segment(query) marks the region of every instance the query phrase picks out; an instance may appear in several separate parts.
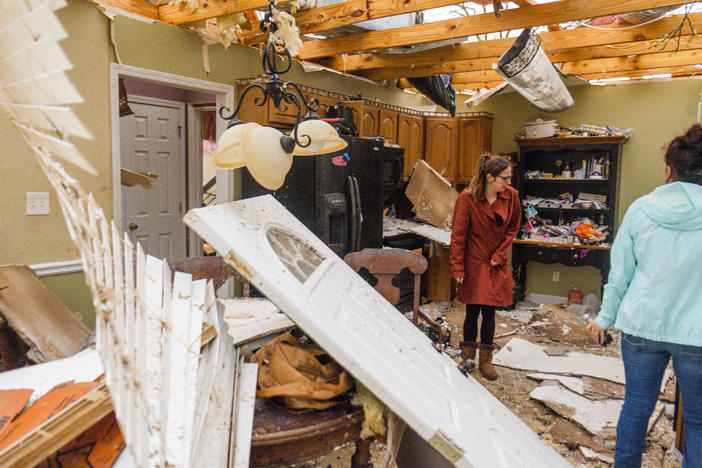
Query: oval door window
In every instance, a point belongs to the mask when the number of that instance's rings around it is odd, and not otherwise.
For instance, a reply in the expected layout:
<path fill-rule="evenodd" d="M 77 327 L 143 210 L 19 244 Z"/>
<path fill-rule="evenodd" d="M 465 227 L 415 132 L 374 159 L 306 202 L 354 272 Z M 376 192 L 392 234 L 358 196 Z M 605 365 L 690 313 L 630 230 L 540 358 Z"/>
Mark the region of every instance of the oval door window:
<path fill-rule="evenodd" d="M 266 234 L 268 241 L 276 254 L 288 270 L 302 283 L 310 276 L 323 261 L 324 257 L 314 248 L 301 239 L 289 233 L 277 228 L 273 228 L 268 230 Z"/>

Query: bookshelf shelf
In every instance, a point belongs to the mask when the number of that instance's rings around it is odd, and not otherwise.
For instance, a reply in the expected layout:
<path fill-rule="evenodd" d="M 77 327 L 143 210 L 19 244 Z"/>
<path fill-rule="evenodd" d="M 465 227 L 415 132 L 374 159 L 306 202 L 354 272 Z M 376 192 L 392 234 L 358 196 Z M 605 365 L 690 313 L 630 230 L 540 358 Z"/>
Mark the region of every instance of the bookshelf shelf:
<path fill-rule="evenodd" d="M 606 204 L 607 209 L 593 208 L 534 207 L 541 217 L 556 223 L 561 219 L 567 224 L 579 218 L 590 217 L 598 223 L 610 226 L 607 242 L 611 244 L 617 224 L 617 200 L 619 188 L 619 171 L 621 164 L 621 148 L 627 139 L 623 137 L 585 137 L 567 138 L 518 139 L 519 148 L 519 161 L 513 178 L 523 204 L 527 198 L 557 199 L 566 192 L 575 198 L 597 199 Z M 570 266 L 593 266 L 601 271 L 603 286 L 607 279 L 609 267 L 609 250 L 592 248 L 587 255 L 581 256 L 578 251 L 551 244 L 519 240 L 514 243 L 512 249 L 513 274 L 517 283 L 526 286 L 527 263 L 531 261 L 548 264 L 558 263 Z M 549 173 L 558 176 L 566 165 L 571 170 L 581 170 L 586 176 L 595 172 L 604 175 L 603 179 L 555 178 L 525 178 L 526 174 Z"/>

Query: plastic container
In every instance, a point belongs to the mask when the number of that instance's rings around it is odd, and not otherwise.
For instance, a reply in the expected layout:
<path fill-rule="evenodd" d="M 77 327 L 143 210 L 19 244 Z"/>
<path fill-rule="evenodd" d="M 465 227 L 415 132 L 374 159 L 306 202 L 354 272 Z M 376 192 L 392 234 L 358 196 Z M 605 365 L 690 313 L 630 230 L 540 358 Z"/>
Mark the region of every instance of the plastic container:
<path fill-rule="evenodd" d="M 572 287 L 571 285 L 568 294 L 568 305 L 575 304 L 582 304 L 583 300 L 583 295 L 579 290 L 577 286 L 573 285 Z"/>
<path fill-rule="evenodd" d="M 556 120 L 544 121 L 537 120 L 532 122 L 526 122 L 524 125 L 525 134 L 527 138 L 537 138 L 552 137 L 555 133 L 557 127 Z"/>

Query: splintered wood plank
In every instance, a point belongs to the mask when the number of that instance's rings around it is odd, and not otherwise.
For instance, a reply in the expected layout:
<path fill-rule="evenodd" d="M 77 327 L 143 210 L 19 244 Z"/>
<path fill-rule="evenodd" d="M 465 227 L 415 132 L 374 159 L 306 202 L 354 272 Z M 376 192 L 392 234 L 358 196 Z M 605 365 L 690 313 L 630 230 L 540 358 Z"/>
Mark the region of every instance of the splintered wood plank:
<path fill-rule="evenodd" d="M 165 445 L 166 463 L 175 466 L 181 466 L 186 463 L 186 444 L 185 434 L 187 401 L 187 362 L 189 347 L 188 337 L 190 319 L 192 287 L 192 275 L 180 272 L 175 272 L 170 306 L 165 310 L 164 321 L 166 325 L 164 329 L 165 346 L 163 352 L 164 371 L 162 391 L 161 395 L 163 422 L 162 430 L 165 435 Z"/>
<path fill-rule="evenodd" d="M 215 360 L 214 379 L 211 391 L 205 396 L 208 400 L 205 410 L 204 421 L 192 456 L 193 466 L 222 467 L 228 466 L 230 433 L 233 420 L 232 416 L 234 385 L 236 378 L 236 362 L 231 337 L 222 331 L 226 329 L 226 325 L 223 320 L 224 308 L 214 300 L 214 288 L 209 281 L 206 304 L 215 304 L 217 320 L 218 336 L 209 346 L 217 345 L 217 355 Z M 200 379 L 199 384 L 204 382 Z"/>
<path fill-rule="evenodd" d="M 150 418 L 148 413 L 149 407 L 148 399 L 150 390 L 147 391 L 147 358 L 148 352 L 146 334 L 146 319 L 147 311 L 145 299 L 146 295 L 146 255 L 140 243 L 136 243 L 136 314 L 134 324 L 134 348 L 134 356 L 136 360 L 135 395 L 133 403 L 136 407 L 135 413 L 139 416 L 137 422 L 138 426 L 137 435 L 131 447 L 137 466 L 144 466 L 148 463 L 149 445 L 148 435 Z"/>
<path fill-rule="evenodd" d="M 163 420 L 162 401 L 163 377 L 161 364 L 164 357 L 163 340 L 163 324 L 167 307 L 164 303 L 164 291 L 171 289 L 166 287 L 165 276 L 167 266 L 163 260 L 147 255 L 146 259 L 144 307 L 144 323 L 143 334 L 145 342 L 145 372 L 142 376 L 141 387 L 142 385 L 146 406 L 145 410 L 148 421 L 148 444 L 149 464 L 156 466 L 165 463 L 165 454 L 163 453 L 162 432 L 165 428 L 161 426 Z"/>
<path fill-rule="evenodd" d="M 258 369 L 258 364 L 252 363 L 245 363 L 242 357 L 238 367 L 237 384 L 237 391 L 235 397 L 235 417 L 236 425 L 233 429 L 234 447 L 234 451 L 233 455 L 234 459 L 233 468 L 248 468 L 249 464 L 254 414 L 254 406 L 256 398 L 256 392 Z"/>
<path fill-rule="evenodd" d="M 681 5 L 686 2 L 679 0 L 631 0 L 624 2 L 612 2 L 608 0 L 564 0 L 502 11 L 499 19 L 492 13 L 463 17 L 406 27 L 364 33 L 328 39 L 304 42 L 299 54 L 300 59 L 309 59 L 359 51 L 416 44 L 451 39 L 458 39 L 479 34 L 525 28 L 533 26 L 557 23 L 659 7 Z"/>
<path fill-rule="evenodd" d="M 121 370 L 123 382 L 122 388 L 125 393 L 123 400 L 124 406 L 117 413 L 125 439 L 130 444 L 137 444 L 138 418 L 137 392 L 135 381 L 138 377 L 138 373 L 134 331 L 136 308 L 135 256 L 134 247 L 125 231 L 122 241 L 124 248 L 124 289 L 123 326 L 124 334 L 122 342 L 121 356 L 132 371 L 131 376 L 125 368 Z"/>
<path fill-rule="evenodd" d="M 193 433 L 192 440 L 193 454 L 198 450 L 194 449 L 198 447 L 212 390 L 214 385 L 220 354 L 220 349 L 224 344 L 224 340 L 218 336 L 224 332 L 220 327 L 220 319 L 217 312 L 217 305 L 212 281 L 208 281 L 206 285 L 203 316 L 203 320 L 214 328 L 215 335 L 212 341 L 203 346 L 201 353 L 197 374 L 196 395 L 195 404 L 193 412 Z"/>
<path fill-rule="evenodd" d="M 292 328 L 295 324 L 285 315 L 269 300 L 262 298 L 239 298 L 235 299 L 218 299 L 224 307 L 224 319 L 227 324 L 229 333 L 233 340 L 233 345 L 238 346 L 247 342 Z"/>
<path fill-rule="evenodd" d="M 0 453 L 0 466 L 17 467 L 34 466 L 55 452 L 112 411 L 112 406 L 106 384 L 88 383 L 69 384 L 47 395 L 43 402 L 47 404 L 32 412 L 33 407 L 41 404 L 41 400 L 22 414 L 32 413 L 25 417 L 33 416 L 39 419 L 49 410 L 50 412 L 41 424 L 32 425 L 31 429 Z M 14 423 L 21 422 L 19 417 Z"/>
<path fill-rule="evenodd" d="M 41 281 L 35 273 L 26 265 L 0 265 L 0 312 L 9 325 L 30 348 L 38 363 L 71 356 L 80 351 L 89 334 L 89 330 L 74 313 L 69 310 Z"/>
<path fill-rule="evenodd" d="M 198 371 L 201 347 L 201 339 L 205 309 L 205 301 L 207 297 L 207 280 L 203 279 L 192 282 L 191 307 L 188 313 L 188 330 L 185 339 L 187 355 L 185 365 L 185 381 L 184 430 L 184 443 L 185 451 L 182 464 L 188 465 L 192 454 L 194 427 L 195 423 L 194 414 L 197 401 L 197 395 Z"/>
<path fill-rule="evenodd" d="M 560 382 L 564 386 L 570 390 L 580 395 L 584 395 L 584 387 L 583 378 L 577 377 L 564 376 L 555 374 L 537 373 L 531 373 L 526 375 L 527 377 L 533 379 L 542 381 L 547 380 L 551 380 Z M 611 385 L 617 385 L 616 383 Z"/>

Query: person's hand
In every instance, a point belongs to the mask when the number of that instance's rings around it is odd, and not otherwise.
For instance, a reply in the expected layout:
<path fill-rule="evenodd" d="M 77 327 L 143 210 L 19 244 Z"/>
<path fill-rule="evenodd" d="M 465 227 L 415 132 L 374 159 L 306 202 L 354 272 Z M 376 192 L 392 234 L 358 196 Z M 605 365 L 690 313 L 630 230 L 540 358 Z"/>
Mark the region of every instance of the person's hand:
<path fill-rule="evenodd" d="M 462 276 L 458 276 L 454 278 L 459 285 L 463 283 L 464 277 Z"/>
<path fill-rule="evenodd" d="M 589 334 L 592 339 L 598 344 L 603 344 L 605 341 L 605 336 L 606 330 L 600 327 L 595 320 L 591 320 L 586 327 L 586 330 Z"/>

